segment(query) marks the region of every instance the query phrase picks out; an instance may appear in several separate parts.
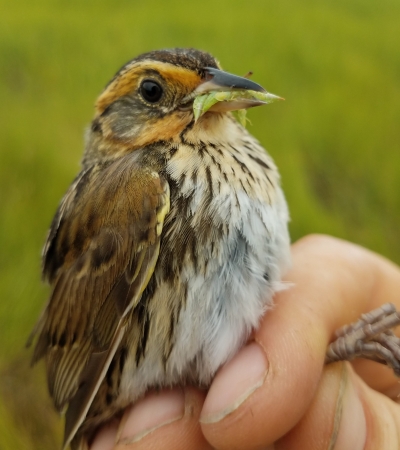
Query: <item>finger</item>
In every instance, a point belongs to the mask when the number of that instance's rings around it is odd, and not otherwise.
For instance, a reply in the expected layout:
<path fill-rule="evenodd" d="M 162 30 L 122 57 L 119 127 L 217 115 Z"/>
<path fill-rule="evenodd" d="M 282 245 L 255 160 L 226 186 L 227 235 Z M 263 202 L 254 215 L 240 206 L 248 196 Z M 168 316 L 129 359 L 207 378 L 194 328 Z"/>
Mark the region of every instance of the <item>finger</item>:
<path fill-rule="evenodd" d="M 318 388 L 317 394 L 304 417 L 295 428 L 275 444 L 275 450 L 318 450 L 326 449 L 349 450 L 389 450 L 400 447 L 399 437 L 400 433 L 398 417 L 400 412 L 400 407 L 386 397 L 371 389 L 354 373 L 349 364 L 345 363 L 338 363 L 326 367 Z"/>
<path fill-rule="evenodd" d="M 207 439 L 218 449 L 257 448 L 273 443 L 296 425 L 307 410 L 314 397 L 322 370 L 327 345 L 335 329 L 358 318 L 361 313 L 388 301 L 398 302 L 391 290 L 385 289 L 385 282 L 397 293 L 400 288 L 400 270 L 387 261 L 352 244 L 326 237 L 313 237 L 301 241 L 293 247 L 293 267 L 286 279 L 294 284 L 291 288 L 276 295 L 276 307 L 267 313 L 255 335 L 256 342 L 245 348 L 218 373 L 210 389 L 201 415 L 202 429 Z M 259 372 L 248 379 L 244 376 L 241 362 L 248 368 L 259 367 Z M 382 369 L 387 383 L 393 383 L 394 378 L 390 371 Z"/>
<path fill-rule="evenodd" d="M 302 298 L 301 302 L 309 306 L 326 327 L 332 340 L 335 331 L 343 325 L 359 319 L 361 314 L 376 308 L 385 303 L 392 303 L 400 310 L 400 298 L 398 294 L 400 286 L 400 268 L 381 256 L 356 245 L 336 239 L 324 236 L 312 236 L 301 240 L 293 246 L 294 257 L 300 256 L 300 261 L 296 270 L 292 271 L 294 283 L 300 287 L 304 284 L 301 280 L 315 284 L 308 300 Z M 386 366 L 363 359 L 356 359 L 352 363 L 357 373 L 374 389 L 387 393 L 393 396 L 400 392 L 399 386 L 392 370 Z M 307 278 L 306 270 L 310 265 L 310 271 Z M 312 286 L 308 285 L 307 290 Z"/>
<path fill-rule="evenodd" d="M 400 411 L 400 406 L 384 395 L 368 387 L 360 378 L 352 376 L 353 379 L 357 379 L 358 383 L 356 387 L 364 408 L 367 425 L 367 437 L 365 450 L 372 450 L 377 449 L 388 450 L 400 448 L 400 425 L 399 421 Z"/>
<path fill-rule="evenodd" d="M 111 431 L 106 427 L 101 430 L 94 440 L 91 450 L 134 450 L 147 449 L 151 450 L 164 449 L 178 450 L 190 448 L 203 450 L 210 448 L 203 436 L 199 424 L 199 417 L 205 394 L 201 391 L 189 387 L 184 390 L 178 388 L 150 393 L 143 399 L 139 401 L 126 411 L 118 429 L 114 427 Z M 108 447 L 109 442 L 117 443 Z M 114 433 L 112 437 L 109 436 Z"/>
<path fill-rule="evenodd" d="M 327 366 L 324 371 L 315 396 L 306 414 L 293 429 L 275 444 L 275 450 L 321 450 L 325 449 L 356 450 L 364 450 L 367 434 L 367 425 L 363 405 L 348 373 L 349 365 L 344 363 L 338 363 Z"/>

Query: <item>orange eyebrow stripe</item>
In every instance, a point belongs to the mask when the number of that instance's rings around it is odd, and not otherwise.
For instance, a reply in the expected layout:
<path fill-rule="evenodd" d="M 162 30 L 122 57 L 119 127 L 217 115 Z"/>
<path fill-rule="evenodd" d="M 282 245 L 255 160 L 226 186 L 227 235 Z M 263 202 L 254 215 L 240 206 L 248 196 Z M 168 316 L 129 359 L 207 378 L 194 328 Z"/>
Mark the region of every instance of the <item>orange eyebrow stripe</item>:
<path fill-rule="evenodd" d="M 171 64 L 154 61 L 140 61 L 129 66 L 109 84 L 99 97 L 96 103 L 96 110 L 97 114 L 101 114 L 109 105 L 119 98 L 136 89 L 146 70 L 156 70 L 165 79 L 168 84 L 179 84 L 187 89 L 188 93 L 195 89 L 202 81 L 201 77 L 195 72 L 191 70 Z"/>
<path fill-rule="evenodd" d="M 186 87 L 190 92 L 196 88 L 200 84 L 202 80 L 200 76 L 195 72 L 191 70 L 181 67 L 170 64 L 163 63 L 159 63 L 160 67 L 155 70 L 158 70 L 165 80 L 169 83 L 178 83 Z"/>

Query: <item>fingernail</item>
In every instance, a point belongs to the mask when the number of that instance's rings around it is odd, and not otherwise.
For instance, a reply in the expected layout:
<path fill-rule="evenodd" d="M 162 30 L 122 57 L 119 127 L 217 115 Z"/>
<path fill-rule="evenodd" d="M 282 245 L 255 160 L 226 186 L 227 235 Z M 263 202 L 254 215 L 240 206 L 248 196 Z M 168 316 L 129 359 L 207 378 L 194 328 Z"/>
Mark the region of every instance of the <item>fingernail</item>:
<path fill-rule="evenodd" d="M 345 386 L 340 391 L 335 414 L 334 428 L 329 449 L 342 450 L 348 449 L 351 450 L 361 450 L 365 449 L 367 431 L 365 413 L 360 399 L 353 384 L 353 377 L 348 374 L 346 369 L 343 380 Z"/>
<path fill-rule="evenodd" d="M 184 416 L 185 410 L 185 396 L 183 390 L 179 388 L 175 388 L 170 390 L 164 390 L 160 392 L 155 392 L 147 394 L 145 398 L 137 402 L 125 413 L 120 426 L 116 443 L 123 444 L 138 442 L 145 436 L 161 427 L 180 419 Z"/>
<path fill-rule="evenodd" d="M 214 423 L 221 420 L 233 412 L 251 396 L 256 390 L 262 386 L 267 375 L 268 371 L 268 362 L 265 353 L 255 341 L 245 347 L 229 362 L 220 370 L 215 379 L 206 398 L 200 418 L 200 422 L 205 423 Z"/>

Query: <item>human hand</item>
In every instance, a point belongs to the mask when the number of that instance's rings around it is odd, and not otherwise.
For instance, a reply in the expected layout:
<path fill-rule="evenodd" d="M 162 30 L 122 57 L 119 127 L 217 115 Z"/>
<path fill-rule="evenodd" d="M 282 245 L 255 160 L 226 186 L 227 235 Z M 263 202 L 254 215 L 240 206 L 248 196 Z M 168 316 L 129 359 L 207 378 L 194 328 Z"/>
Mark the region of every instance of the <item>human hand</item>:
<path fill-rule="evenodd" d="M 266 314 L 252 339 L 233 359 L 220 369 L 207 393 L 191 387 L 172 389 L 150 394 L 127 410 L 120 424 L 113 423 L 99 431 L 90 450 L 185 449 L 256 449 L 295 450 L 337 449 L 341 450 L 374 449 L 386 450 L 400 448 L 400 406 L 388 397 L 395 399 L 400 392 L 400 385 L 389 368 L 363 359 L 351 363 L 336 363 L 324 367 L 325 352 L 335 330 L 344 324 L 354 322 L 363 313 L 390 301 L 400 308 L 400 268 L 381 257 L 353 244 L 323 236 L 309 236 L 292 245 L 293 265 L 285 280 L 293 284 L 291 288 L 277 294 L 274 309 Z"/>

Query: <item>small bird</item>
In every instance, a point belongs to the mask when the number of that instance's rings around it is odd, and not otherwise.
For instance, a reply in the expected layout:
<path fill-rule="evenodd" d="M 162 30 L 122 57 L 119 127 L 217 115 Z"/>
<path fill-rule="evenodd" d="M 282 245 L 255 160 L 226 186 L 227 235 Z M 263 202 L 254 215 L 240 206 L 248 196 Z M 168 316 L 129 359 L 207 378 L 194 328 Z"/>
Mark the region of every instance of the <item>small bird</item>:
<path fill-rule="evenodd" d="M 249 79 L 224 72 L 215 58 L 200 50 L 178 48 L 145 53 L 124 65 L 107 85 L 96 102 L 94 118 L 87 133 L 82 168 L 62 200 L 53 220 L 43 252 L 43 277 L 51 286 L 50 298 L 31 336 L 37 340 L 32 362 L 45 358 L 49 390 L 58 411 L 66 411 L 64 449 L 82 450 L 87 448 L 98 427 L 142 396 L 148 389 L 188 384 L 208 386 L 218 368 L 237 352 L 272 303 L 273 294 L 282 287 L 281 276 L 290 264 L 290 242 L 287 225 L 288 211 L 276 166 L 263 147 L 235 119 L 230 111 L 258 106 L 265 103 L 249 96 L 235 96 L 230 100 L 216 103 L 198 117 L 194 116 L 193 102 L 201 95 L 217 91 L 267 93 L 262 87 Z M 363 352 L 353 343 L 343 355 L 335 346 L 327 360 L 348 359 Z"/>
<path fill-rule="evenodd" d="M 97 99 L 95 116 L 87 133 L 82 169 L 66 193 L 53 220 L 43 252 L 43 276 L 51 285 L 50 299 L 34 331 L 37 337 L 33 363 L 45 356 L 49 389 L 57 410 L 66 412 L 64 448 L 83 449 L 98 426 L 143 395 L 147 389 L 188 383 L 207 387 L 218 368 L 231 357 L 246 340 L 272 302 L 272 296 L 281 285 L 281 277 L 290 260 L 287 207 L 274 162 L 257 140 L 240 125 L 229 111 L 261 105 L 262 101 L 246 98 L 217 103 L 195 121 L 192 104 L 196 97 L 212 91 L 266 91 L 250 79 L 225 73 L 210 54 L 192 49 L 170 49 L 142 54 L 122 67 Z"/>

